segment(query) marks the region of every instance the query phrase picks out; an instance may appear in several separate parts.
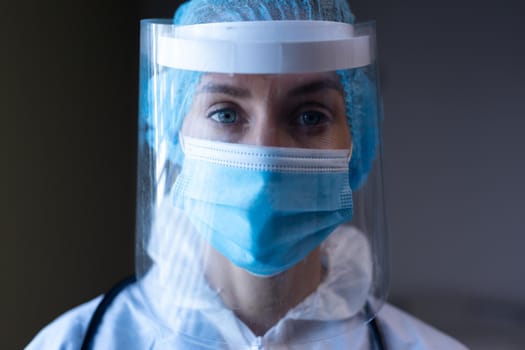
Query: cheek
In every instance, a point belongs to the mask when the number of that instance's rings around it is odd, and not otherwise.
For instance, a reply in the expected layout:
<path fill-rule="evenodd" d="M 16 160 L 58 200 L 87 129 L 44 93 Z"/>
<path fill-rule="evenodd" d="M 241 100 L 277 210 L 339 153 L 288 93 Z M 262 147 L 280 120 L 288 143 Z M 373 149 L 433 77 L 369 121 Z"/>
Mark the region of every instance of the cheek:
<path fill-rule="evenodd" d="M 350 128 L 348 124 L 348 119 L 346 113 L 346 106 L 345 101 L 343 96 L 337 94 L 337 96 L 332 98 L 332 102 L 334 117 L 334 123 L 331 129 L 332 144 L 332 148 L 341 149 L 350 149 L 352 142 L 351 137 Z"/>
<path fill-rule="evenodd" d="M 318 148 L 329 149 L 350 149 L 351 145 L 351 138 L 348 126 L 346 124 L 343 124 L 332 127 L 330 131 L 323 134 L 319 136 L 318 141 Z"/>
<path fill-rule="evenodd" d="M 332 148 L 339 149 L 350 149 L 352 142 L 350 128 L 348 124 L 348 120 L 346 114 L 346 110 L 343 98 L 337 102 L 337 106 L 335 110 L 335 119 L 333 127 L 331 127 L 330 131 L 331 142 Z"/>
<path fill-rule="evenodd" d="M 198 119 L 195 114 L 190 111 L 184 118 L 181 130 L 181 132 L 184 136 L 199 137 L 198 132 L 199 129 L 198 124 L 199 124 Z"/>
<path fill-rule="evenodd" d="M 208 138 L 211 131 L 207 126 L 205 112 L 203 108 L 204 104 L 201 99 L 195 99 L 188 113 L 184 118 L 181 131 L 183 135 L 198 138 Z"/>
<path fill-rule="evenodd" d="M 352 141 L 350 131 L 348 124 L 345 119 L 337 129 L 337 134 L 335 137 L 337 141 L 337 148 L 343 148 L 347 149 L 351 147 Z"/>

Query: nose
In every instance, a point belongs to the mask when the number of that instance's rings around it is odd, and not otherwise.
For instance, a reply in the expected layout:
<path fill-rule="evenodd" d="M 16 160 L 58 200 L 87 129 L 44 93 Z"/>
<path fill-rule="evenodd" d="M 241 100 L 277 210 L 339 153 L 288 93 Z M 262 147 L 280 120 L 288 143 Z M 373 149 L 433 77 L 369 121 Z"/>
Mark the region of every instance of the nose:
<path fill-rule="evenodd" d="M 283 138 L 280 131 L 278 127 L 273 125 L 268 125 L 268 123 L 258 123 L 249 129 L 251 130 L 247 133 L 245 143 L 251 144 L 259 146 L 269 146 L 278 147 L 283 146 Z"/>
<path fill-rule="evenodd" d="M 279 147 L 295 147 L 293 138 L 288 133 L 283 123 L 280 123 L 279 116 L 276 112 L 265 108 L 257 113 L 252 120 L 246 133 L 243 142 L 249 144 L 260 146 Z"/>

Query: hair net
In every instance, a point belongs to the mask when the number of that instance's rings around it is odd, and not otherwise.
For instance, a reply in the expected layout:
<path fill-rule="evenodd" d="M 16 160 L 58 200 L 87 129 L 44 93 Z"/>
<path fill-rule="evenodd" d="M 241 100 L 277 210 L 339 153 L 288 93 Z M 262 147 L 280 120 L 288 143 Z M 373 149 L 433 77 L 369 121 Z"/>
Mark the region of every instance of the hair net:
<path fill-rule="evenodd" d="M 189 1 L 180 6 L 174 17 L 175 24 L 185 25 L 214 22 L 226 22 L 264 20 L 321 20 L 350 23 L 354 23 L 354 16 L 345 0 L 273 0 L 246 0 L 242 1 L 234 0 L 198 0 L 194 1 Z"/>
<path fill-rule="evenodd" d="M 284 1 L 268 0 L 193 0 L 182 4 L 176 12 L 174 18 L 174 23 L 178 25 L 189 25 L 202 23 L 265 20 L 318 20 L 342 22 L 352 24 L 355 19 L 346 0 L 288 0 Z M 357 190 L 365 180 L 377 152 L 378 140 L 377 110 L 376 101 L 377 87 L 369 79 L 362 68 L 338 71 L 345 94 L 346 111 L 353 144 L 353 151 L 350 163 L 350 185 L 352 189 Z M 160 99 L 146 105 L 156 107 L 160 113 L 149 113 L 152 111 L 141 111 L 146 118 L 147 140 L 151 144 L 161 144 L 163 151 L 173 163 L 180 165 L 182 161 L 179 148 L 178 133 L 184 116 L 188 113 L 196 87 L 203 73 L 190 71 L 177 70 L 166 68 L 164 74 L 169 75 L 157 85 L 151 81 L 146 89 L 159 89 L 155 95 Z M 158 115 L 156 123 L 147 120 L 154 115 Z M 153 129 L 150 125 L 157 125 Z M 165 82 L 170 82 L 167 87 Z M 153 96 L 147 92 L 148 96 Z"/>

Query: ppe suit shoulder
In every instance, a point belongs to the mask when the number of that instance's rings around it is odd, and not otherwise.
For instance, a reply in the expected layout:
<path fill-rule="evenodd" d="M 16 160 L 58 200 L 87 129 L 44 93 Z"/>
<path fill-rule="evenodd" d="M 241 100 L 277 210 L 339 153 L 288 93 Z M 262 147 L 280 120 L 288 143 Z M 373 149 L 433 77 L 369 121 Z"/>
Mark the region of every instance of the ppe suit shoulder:
<path fill-rule="evenodd" d="M 452 350 L 467 350 L 467 347 L 447 335 L 423 322 L 408 314 L 389 304 L 385 304 L 378 315 L 378 323 L 382 334 L 387 344 L 389 349 L 435 350 L 443 349 Z"/>
<path fill-rule="evenodd" d="M 41 330 L 31 342 L 27 345 L 26 350 L 48 349 L 71 350 L 76 350 L 80 349 L 84 336 L 90 320 L 97 306 L 103 298 L 99 296 L 89 301 L 68 311 L 57 318 Z"/>
<path fill-rule="evenodd" d="M 160 337 L 160 331 L 150 319 L 140 294 L 139 288 L 134 284 L 127 287 L 118 294 L 104 314 L 94 339 L 93 349 L 147 349 L 151 348 L 156 339 Z M 88 325 L 97 307 L 102 299 L 102 295 L 65 313 L 43 329 L 27 347 L 26 350 L 47 349 L 74 350 L 80 349 L 85 336 Z"/>

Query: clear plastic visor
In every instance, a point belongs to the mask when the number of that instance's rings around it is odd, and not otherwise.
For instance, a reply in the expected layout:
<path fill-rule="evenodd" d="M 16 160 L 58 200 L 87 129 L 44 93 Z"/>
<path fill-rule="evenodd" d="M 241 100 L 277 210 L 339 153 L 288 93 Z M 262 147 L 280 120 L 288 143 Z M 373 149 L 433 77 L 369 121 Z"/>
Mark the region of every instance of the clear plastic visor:
<path fill-rule="evenodd" d="M 375 59 L 373 24 L 354 25 L 319 21 L 282 21 L 215 23 L 178 27 L 162 20 L 144 20 L 141 25 L 140 117 L 138 175 L 136 264 L 140 287 L 152 316 L 177 337 L 189 339 L 194 344 L 236 348 L 252 345 L 250 339 L 261 339 L 268 345 L 321 342 L 362 326 L 372 318 L 384 302 L 387 286 L 385 235 L 381 161 L 381 120 Z"/>

